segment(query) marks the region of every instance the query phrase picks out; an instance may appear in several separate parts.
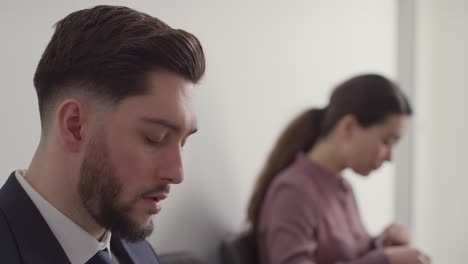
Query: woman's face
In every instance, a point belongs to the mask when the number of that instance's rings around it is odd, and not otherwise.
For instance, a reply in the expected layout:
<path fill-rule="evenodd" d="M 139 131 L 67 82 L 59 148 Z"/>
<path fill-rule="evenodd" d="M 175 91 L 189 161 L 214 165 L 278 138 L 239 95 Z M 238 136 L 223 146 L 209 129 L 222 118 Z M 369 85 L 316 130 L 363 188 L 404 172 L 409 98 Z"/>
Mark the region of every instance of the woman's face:
<path fill-rule="evenodd" d="M 346 149 L 346 155 L 345 155 L 347 166 L 357 173 L 365 176 L 377 169 L 386 161 L 392 161 L 392 151 L 394 146 L 402 136 L 405 126 L 407 117 L 405 115 L 393 114 L 388 116 L 385 120 L 377 124 L 364 128 L 358 125 L 353 126 L 350 132 Z"/>

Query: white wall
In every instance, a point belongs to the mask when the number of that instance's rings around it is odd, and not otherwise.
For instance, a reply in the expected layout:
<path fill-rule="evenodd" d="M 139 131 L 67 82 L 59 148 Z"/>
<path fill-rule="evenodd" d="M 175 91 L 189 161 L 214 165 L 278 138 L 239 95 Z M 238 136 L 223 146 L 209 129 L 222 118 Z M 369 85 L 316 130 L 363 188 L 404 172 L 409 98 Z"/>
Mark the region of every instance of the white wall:
<path fill-rule="evenodd" d="M 463 0 L 426 0 L 417 2 L 416 25 L 417 34 L 416 41 L 416 99 L 418 117 L 415 124 L 416 132 L 415 195 L 415 207 L 414 216 L 416 243 L 430 252 L 434 259 L 434 263 L 465 263 L 468 258 L 468 204 L 466 168 L 468 149 L 467 137 L 468 129 L 467 117 L 468 79 L 468 2 Z"/>
<path fill-rule="evenodd" d="M 228 232 L 242 229 L 246 205 L 256 176 L 268 152 L 280 131 L 295 114 L 308 107 L 324 105 L 332 86 L 356 73 L 371 71 L 396 77 L 396 6 L 393 0 L 363 0 L 345 1 L 339 0 L 249 1 L 245 0 L 231 1 L 206 0 L 202 1 L 48 1 L 10 1 L 3 3 L 0 13 L 0 29 L 3 34 L 0 44 L 0 69 L 4 95 L 0 106 L 0 110 L 4 117 L 0 141 L 0 184 L 12 169 L 27 166 L 39 138 L 39 125 L 35 94 L 32 85 L 32 76 L 41 53 L 50 37 L 52 24 L 73 10 L 105 2 L 126 4 L 161 18 L 173 26 L 183 28 L 194 33 L 200 38 L 205 48 L 208 62 L 206 77 L 197 91 L 200 132 L 189 142 L 186 152 L 186 181 L 174 190 L 156 221 L 157 227 L 152 240 L 159 252 L 189 249 L 214 262 L 220 239 Z M 350 177 L 355 185 L 365 222 L 372 232 L 380 231 L 394 216 L 394 168 L 389 165 L 368 179 Z"/>

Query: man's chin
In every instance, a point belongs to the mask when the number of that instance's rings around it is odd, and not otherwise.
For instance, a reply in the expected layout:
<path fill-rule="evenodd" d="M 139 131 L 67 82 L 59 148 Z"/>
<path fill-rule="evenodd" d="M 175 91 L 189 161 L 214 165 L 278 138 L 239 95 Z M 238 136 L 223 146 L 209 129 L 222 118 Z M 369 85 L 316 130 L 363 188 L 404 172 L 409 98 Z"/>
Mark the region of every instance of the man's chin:
<path fill-rule="evenodd" d="M 354 172 L 364 177 L 365 177 L 369 176 L 372 172 L 374 170 L 370 169 L 363 169 L 361 170 L 354 170 Z"/>
<path fill-rule="evenodd" d="M 145 239 L 151 235 L 153 231 L 153 223 L 154 222 L 150 221 L 146 224 L 138 225 L 139 226 L 136 225 L 132 228 L 127 229 L 129 230 L 121 230 L 117 231 L 120 235 L 121 237 L 130 242 L 136 242 L 141 241 Z"/>
<path fill-rule="evenodd" d="M 153 226 L 153 222 L 152 215 L 150 215 L 148 216 L 143 219 L 142 220 L 138 225 L 141 229 L 145 229 L 151 227 L 149 226 Z"/>

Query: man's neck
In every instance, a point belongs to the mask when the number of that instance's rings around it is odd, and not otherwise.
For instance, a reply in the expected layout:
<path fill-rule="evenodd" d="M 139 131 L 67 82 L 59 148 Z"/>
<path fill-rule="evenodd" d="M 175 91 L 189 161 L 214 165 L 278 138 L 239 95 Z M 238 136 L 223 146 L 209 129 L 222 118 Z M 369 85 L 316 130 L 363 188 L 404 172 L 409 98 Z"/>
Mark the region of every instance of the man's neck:
<path fill-rule="evenodd" d="M 70 172 L 60 169 L 60 165 L 64 163 L 50 161 L 46 159 L 46 155 L 41 155 L 38 150 L 33 158 L 25 177 L 25 179 L 31 186 L 37 192 L 46 200 L 70 219 L 98 240 L 102 237 L 106 230 L 97 224 L 85 208 L 78 193 L 78 180 L 79 175 L 70 175 Z"/>

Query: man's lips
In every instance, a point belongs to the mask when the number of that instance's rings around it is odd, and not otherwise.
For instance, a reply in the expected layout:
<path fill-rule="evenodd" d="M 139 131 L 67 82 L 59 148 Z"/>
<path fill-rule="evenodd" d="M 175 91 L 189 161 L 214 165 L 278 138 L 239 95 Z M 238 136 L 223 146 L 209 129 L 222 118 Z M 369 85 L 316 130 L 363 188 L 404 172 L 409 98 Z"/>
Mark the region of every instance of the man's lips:
<path fill-rule="evenodd" d="M 146 195 L 142 198 L 152 200 L 158 202 L 163 200 L 167 198 L 168 194 L 166 193 L 162 193 L 158 194 L 150 195 Z"/>
<path fill-rule="evenodd" d="M 152 213 L 157 213 L 161 211 L 161 201 L 167 198 L 168 193 L 158 193 L 160 194 L 148 195 L 143 196 L 143 198 Z"/>

